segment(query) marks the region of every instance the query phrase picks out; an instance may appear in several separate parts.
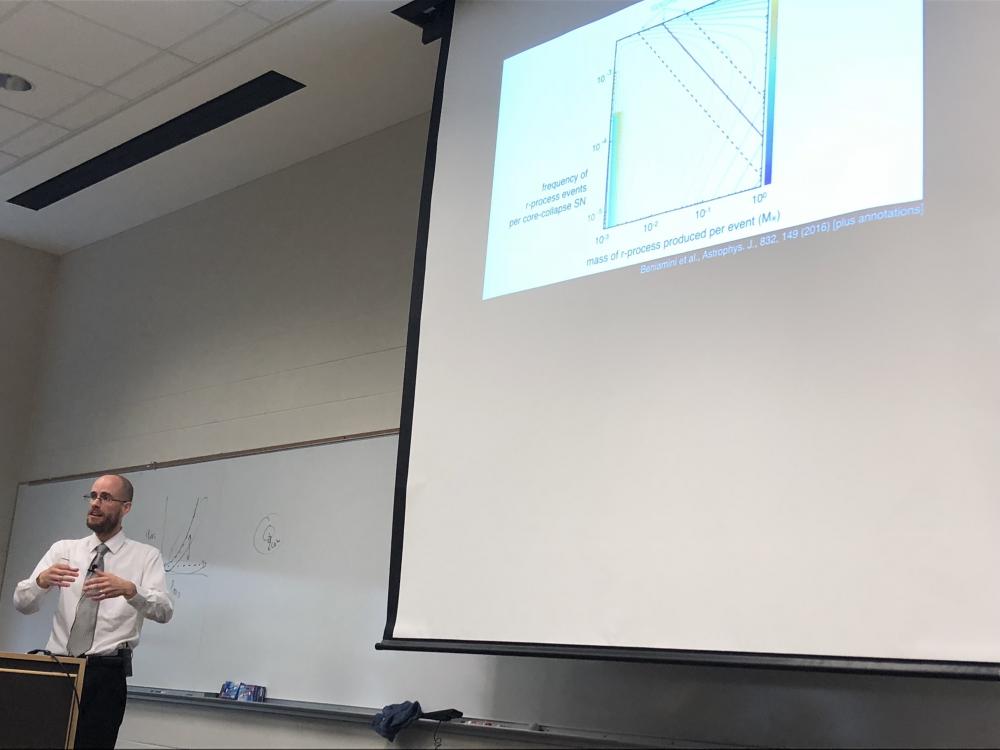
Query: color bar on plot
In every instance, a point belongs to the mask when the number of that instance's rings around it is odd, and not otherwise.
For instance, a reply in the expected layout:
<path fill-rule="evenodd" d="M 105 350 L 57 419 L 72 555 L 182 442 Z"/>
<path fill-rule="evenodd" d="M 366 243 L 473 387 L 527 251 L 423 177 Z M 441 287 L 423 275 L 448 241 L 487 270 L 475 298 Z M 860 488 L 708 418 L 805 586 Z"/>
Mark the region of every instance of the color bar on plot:
<path fill-rule="evenodd" d="M 620 144 L 622 124 L 622 112 L 612 112 L 611 127 L 611 135 L 609 143 L 608 172 L 608 184 L 604 227 L 609 228 L 615 226 L 617 221 L 618 188 L 619 176 L 619 159 L 621 148 Z"/>
<path fill-rule="evenodd" d="M 775 97 L 776 63 L 778 0 L 771 0 L 770 5 L 767 59 L 766 124 L 764 183 L 766 185 L 770 184 L 772 180 L 773 131 L 774 121 Z"/>

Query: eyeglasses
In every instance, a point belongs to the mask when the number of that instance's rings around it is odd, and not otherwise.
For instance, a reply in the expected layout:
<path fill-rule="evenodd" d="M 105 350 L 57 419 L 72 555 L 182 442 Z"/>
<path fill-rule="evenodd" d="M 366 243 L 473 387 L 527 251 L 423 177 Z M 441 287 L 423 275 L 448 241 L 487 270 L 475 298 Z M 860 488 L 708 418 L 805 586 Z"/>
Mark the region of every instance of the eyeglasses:
<path fill-rule="evenodd" d="M 114 497 L 106 492 L 102 492 L 98 493 L 93 491 L 87 494 L 82 497 L 89 502 L 92 502 L 96 500 L 103 504 L 111 502 L 121 502 L 119 503 L 131 502 L 128 500 L 121 500 Z"/>

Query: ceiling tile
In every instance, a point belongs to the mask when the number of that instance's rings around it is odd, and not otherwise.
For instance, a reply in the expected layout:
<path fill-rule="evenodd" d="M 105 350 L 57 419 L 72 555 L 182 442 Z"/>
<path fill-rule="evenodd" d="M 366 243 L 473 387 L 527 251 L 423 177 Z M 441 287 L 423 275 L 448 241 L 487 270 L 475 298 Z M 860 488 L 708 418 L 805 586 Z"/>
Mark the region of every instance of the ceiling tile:
<path fill-rule="evenodd" d="M 173 52 L 195 62 L 204 62 L 216 56 L 230 51 L 269 26 L 267 22 L 245 11 L 239 11 L 174 48 Z"/>
<path fill-rule="evenodd" d="M 68 11 L 162 48 L 171 47 L 198 32 L 228 13 L 234 10 L 233 6 L 223 0 L 200 0 L 196 2 L 180 2 L 176 0 L 148 0 L 125 2 L 108 2 L 104 0 L 64 0 L 55 4 Z"/>
<path fill-rule="evenodd" d="M 0 172 L 18 161 L 18 157 L 5 153 L 0 150 Z"/>
<path fill-rule="evenodd" d="M 73 130 L 82 128 L 103 117 L 112 113 L 128 103 L 126 99 L 103 90 L 98 89 L 73 106 L 49 118 L 51 123 Z"/>
<path fill-rule="evenodd" d="M 79 100 L 95 89 L 91 86 L 0 52 L 0 70 L 18 74 L 30 81 L 34 87 L 31 91 L 25 92 L 0 91 L 0 105 L 43 119 Z"/>
<path fill-rule="evenodd" d="M 21 3 L 14 0 L 0 0 L 0 21 L 14 11 Z"/>
<path fill-rule="evenodd" d="M 272 21 L 277 21 L 317 4 L 310 0 L 255 0 L 246 6 L 248 10 Z"/>
<path fill-rule="evenodd" d="M 8 139 L 37 123 L 38 120 L 7 108 L 0 106 L 0 142 Z"/>
<path fill-rule="evenodd" d="M 162 53 L 150 61 L 107 86 L 109 90 L 128 98 L 134 99 L 162 85 L 179 77 L 186 71 L 193 67 L 192 62 L 168 53 Z"/>
<path fill-rule="evenodd" d="M 105 28 L 46 2 L 29 2 L 0 25 L 0 49 L 29 61 L 96 85 L 102 85 L 130 70 L 156 54 L 156 48 Z"/>
<path fill-rule="evenodd" d="M 5 152 L 18 156 L 27 156 L 33 154 L 51 144 L 70 131 L 42 121 L 37 125 L 3 144 L 2 147 Z"/>

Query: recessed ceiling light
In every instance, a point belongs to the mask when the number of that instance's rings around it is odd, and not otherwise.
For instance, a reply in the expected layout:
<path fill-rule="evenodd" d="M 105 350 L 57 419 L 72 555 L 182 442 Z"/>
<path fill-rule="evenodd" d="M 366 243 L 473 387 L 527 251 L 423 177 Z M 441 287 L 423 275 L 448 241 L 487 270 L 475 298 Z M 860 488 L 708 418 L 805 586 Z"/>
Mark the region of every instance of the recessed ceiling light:
<path fill-rule="evenodd" d="M 33 86 L 31 82 L 20 76 L 8 73 L 0 73 L 0 90 L 23 92 L 31 90 Z"/>

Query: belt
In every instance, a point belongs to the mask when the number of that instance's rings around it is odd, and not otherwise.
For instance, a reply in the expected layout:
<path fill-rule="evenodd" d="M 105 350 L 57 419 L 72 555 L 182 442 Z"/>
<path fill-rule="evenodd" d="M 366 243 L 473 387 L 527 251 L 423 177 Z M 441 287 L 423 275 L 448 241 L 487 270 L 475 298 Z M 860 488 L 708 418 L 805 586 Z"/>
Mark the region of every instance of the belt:
<path fill-rule="evenodd" d="M 110 668 L 119 668 L 124 670 L 127 676 L 132 676 L 132 650 L 128 648 L 120 648 L 115 653 L 106 655 L 86 655 L 88 666 L 91 665 Z"/>

